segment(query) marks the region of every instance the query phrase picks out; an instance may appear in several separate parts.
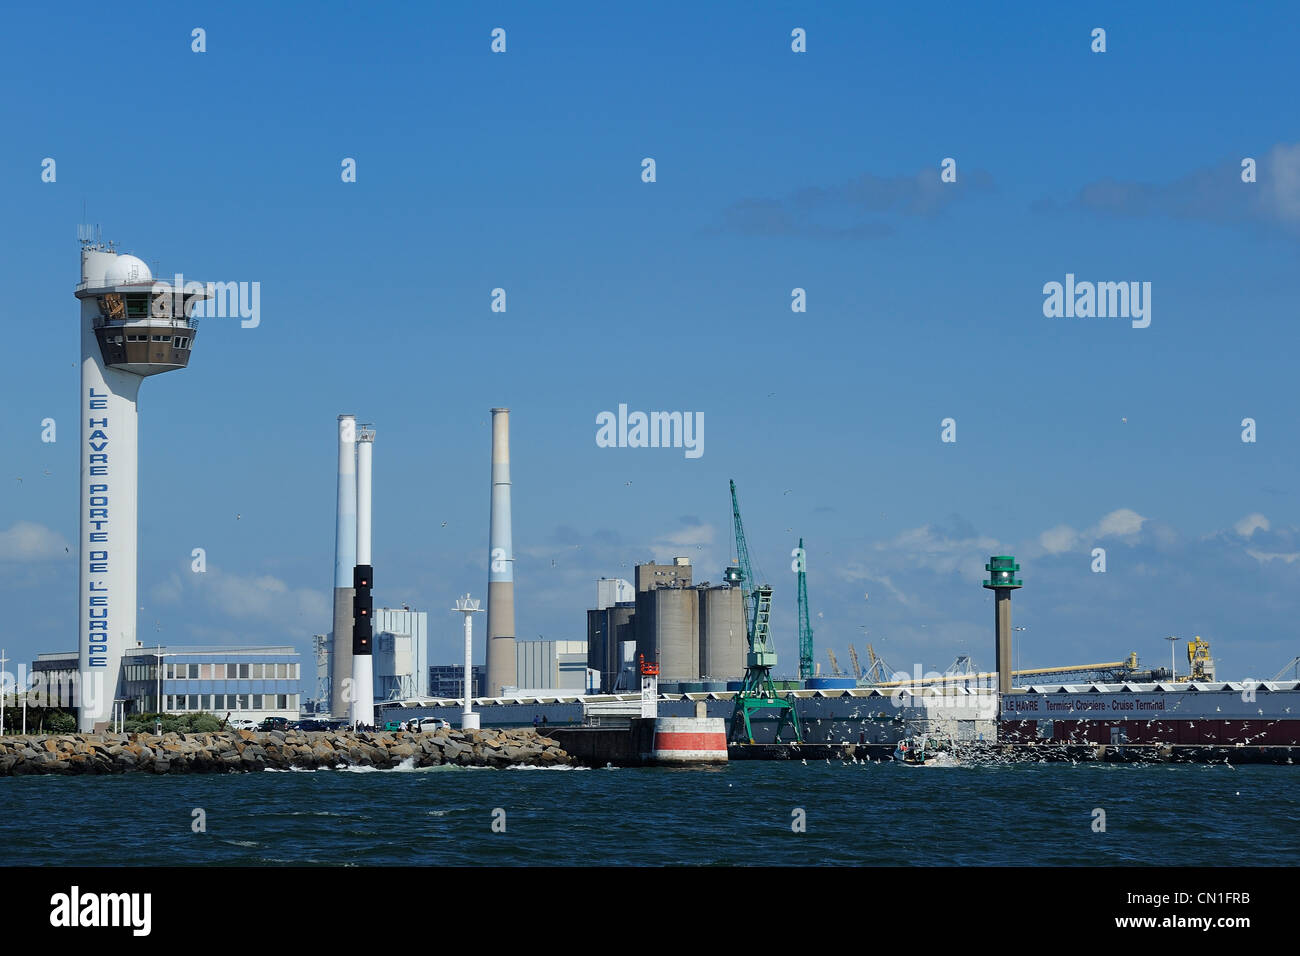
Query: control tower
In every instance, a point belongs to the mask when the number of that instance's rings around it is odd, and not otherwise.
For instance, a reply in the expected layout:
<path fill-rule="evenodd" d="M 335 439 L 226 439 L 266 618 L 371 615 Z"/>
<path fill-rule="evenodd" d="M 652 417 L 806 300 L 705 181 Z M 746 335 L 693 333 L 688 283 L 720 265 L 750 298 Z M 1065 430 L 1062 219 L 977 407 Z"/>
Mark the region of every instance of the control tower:
<path fill-rule="evenodd" d="M 148 266 L 139 258 L 125 254 L 83 231 L 81 238 L 81 280 L 74 291 L 81 304 L 80 458 L 81 462 L 79 550 L 79 729 L 90 732 L 96 723 L 108 721 L 117 692 L 123 652 L 136 646 L 138 510 L 138 390 L 145 377 L 187 367 L 196 335 L 195 304 L 210 297 L 205 286 L 191 281 L 180 288 L 154 279 Z"/>

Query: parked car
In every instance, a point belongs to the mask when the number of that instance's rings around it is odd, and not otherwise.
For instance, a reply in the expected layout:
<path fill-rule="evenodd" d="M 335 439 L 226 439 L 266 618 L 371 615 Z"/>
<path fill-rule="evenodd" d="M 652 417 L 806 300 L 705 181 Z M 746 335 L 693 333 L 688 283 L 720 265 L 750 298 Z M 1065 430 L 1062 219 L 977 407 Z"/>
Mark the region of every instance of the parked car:
<path fill-rule="evenodd" d="M 445 729 L 450 729 L 450 723 L 444 719 L 433 717 L 427 717 L 420 720 L 418 730 L 421 734 Z"/>
<path fill-rule="evenodd" d="M 227 723 L 228 728 L 235 730 L 255 730 L 257 726 L 256 722 L 250 719 L 244 718 L 231 718 Z"/>
<path fill-rule="evenodd" d="M 312 718 L 301 720 L 297 725 L 297 729 L 304 731 L 325 731 L 337 729 L 340 725 L 340 722 L 328 719 Z"/>
<path fill-rule="evenodd" d="M 284 731 L 291 729 L 291 723 L 287 718 L 279 716 L 273 716 L 264 719 L 258 726 L 257 729 L 264 732 L 273 730 Z"/>

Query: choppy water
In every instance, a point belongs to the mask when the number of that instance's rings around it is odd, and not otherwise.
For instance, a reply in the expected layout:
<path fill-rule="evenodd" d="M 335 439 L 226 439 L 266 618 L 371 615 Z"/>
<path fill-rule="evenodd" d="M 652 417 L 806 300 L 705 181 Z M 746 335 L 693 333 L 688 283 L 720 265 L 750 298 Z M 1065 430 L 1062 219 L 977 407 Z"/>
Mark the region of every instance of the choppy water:
<path fill-rule="evenodd" d="M 1300 849 L 1300 767 L 1200 765 L 1032 764 L 1010 766 L 909 768 L 891 764 L 800 762 L 739 762 L 717 769 L 501 770 L 450 768 L 364 772 L 332 771 L 176 776 L 25 777 L 0 779 L 0 864 L 127 865 L 771 864 L 1290 865 Z M 195 807 L 206 812 L 206 833 L 192 832 Z M 1106 833 L 1093 832 L 1094 808 L 1105 810 Z M 495 808 L 504 809 L 505 833 L 492 832 Z M 796 808 L 806 815 L 806 833 L 792 831 Z"/>

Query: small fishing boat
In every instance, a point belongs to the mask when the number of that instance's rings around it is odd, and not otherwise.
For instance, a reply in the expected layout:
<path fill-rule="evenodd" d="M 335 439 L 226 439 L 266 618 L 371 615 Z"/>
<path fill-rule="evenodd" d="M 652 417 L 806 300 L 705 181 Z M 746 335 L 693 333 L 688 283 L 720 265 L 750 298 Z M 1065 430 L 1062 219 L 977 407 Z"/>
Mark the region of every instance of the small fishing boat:
<path fill-rule="evenodd" d="M 946 749 L 942 743 L 931 738 L 915 737 L 913 738 L 904 738 L 897 743 L 894 755 L 894 760 L 906 766 L 930 766 L 939 762 Z"/>

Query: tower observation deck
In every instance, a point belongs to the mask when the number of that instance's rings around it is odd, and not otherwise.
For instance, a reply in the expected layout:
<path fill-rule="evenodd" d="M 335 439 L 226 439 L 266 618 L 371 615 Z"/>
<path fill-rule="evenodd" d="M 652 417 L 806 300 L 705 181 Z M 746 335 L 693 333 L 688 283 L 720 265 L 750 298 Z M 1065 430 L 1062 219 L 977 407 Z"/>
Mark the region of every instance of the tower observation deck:
<path fill-rule="evenodd" d="M 198 321 L 192 314 L 195 304 L 211 297 L 204 286 L 196 282 L 185 283 L 183 289 L 154 279 L 146 264 L 134 256 L 115 254 L 102 245 L 85 245 L 83 249 L 83 275 L 75 294 L 83 303 L 83 317 L 89 320 L 99 348 L 103 365 L 141 376 L 147 376 L 186 367 L 197 335 Z"/>

